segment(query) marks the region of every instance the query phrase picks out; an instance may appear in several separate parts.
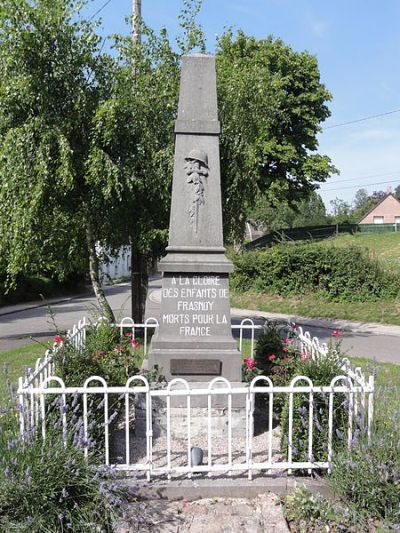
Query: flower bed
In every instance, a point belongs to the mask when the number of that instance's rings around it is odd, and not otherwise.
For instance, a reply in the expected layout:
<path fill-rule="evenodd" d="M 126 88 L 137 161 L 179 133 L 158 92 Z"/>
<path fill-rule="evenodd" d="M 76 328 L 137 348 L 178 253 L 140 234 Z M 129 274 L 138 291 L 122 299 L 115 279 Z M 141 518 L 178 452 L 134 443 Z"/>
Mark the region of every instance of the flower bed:
<path fill-rule="evenodd" d="M 146 471 L 147 475 L 202 472 L 245 471 L 251 476 L 253 471 L 330 469 L 333 452 L 350 443 L 355 431 L 371 432 L 373 379 L 366 380 L 359 370 L 354 372 L 340 355 L 337 344 L 321 345 L 293 324 L 284 327 L 273 323 L 265 327 L 258 341 L 256 351 L 244 363 L 244 376 L 250 385 L 234 389 L 224 378 L 217 378 L 204 389 L 194 389 L 185 380 L 179 379 L 155 388 L 151 386 L 151 375 L 143 376 L 136 375 L 140 349 L 145 354 L 147 347 L 147 329 L 156 325 L 144 324 L 143 345 L 138 345 L 139 326 L 126 319 L 115 327 L 102 322 L 91 327 L 84 321 L 63 339 L 57 339 L 52 354 L 48 355 L 47 364 L 58 377 L 50 377 L 48 368 L 38 363 L 36 370 L 19 383 L 21 432 L 40 428 L 45 438 L 48 421 L 48 398 L 59 397 L 63 428 L 66 432 L 73 416 L 82 416 L 86 453 L 94 446 L 104 451 L 105 464 L 114 463 L 120 469 Z M 167 398 L 166 416 L 168 420 L 173 397 L 186 397 L 188 409 L 182 423 L 187 425 L 187 435 L 183 449 L 189 450 L 194 441 L 189 421 L 191 416 L 190 397 L 207 396 L 210 402 L 205 414 L 205 433 L 207 437 L 207 465 L 192 465 L 189 452 L 176 467 L 171 462 L 174 443 L 167 429 L 165 465 L 153 461 L 152 404 L 156 398 Z M 212 456 L 214 412 L 211 403 L 217 395 L 226 397 L 227 448 L 224 460 L 217 462 Z M 132 446 L 135 442 L 133 406 L 138 393 L 145 397 L 147 433 L 143 444 L 145 452 L 141 462 L 131 462 L 136 453 Z M 241 445 L 243 449 L 236 452 L 235 431 L 232 427 L 235 411 L 235 397 L 244 399 L 243 421 L 246 437 Z M 255 419 L 260 412 L 265 415 L 266 446 L 264 455 L 254 456 Z M 113 422 L 120 416 L 124 453 L 120 459 L 112 456 Z M 274 449 L 273 431 L 278 423 L 281 427 L 280 450 Z M 80 400 L 73 413 L 72 402 L 74 397 Z M 253 334 L 257 327 L 253 325 L 244 326 Z"/>

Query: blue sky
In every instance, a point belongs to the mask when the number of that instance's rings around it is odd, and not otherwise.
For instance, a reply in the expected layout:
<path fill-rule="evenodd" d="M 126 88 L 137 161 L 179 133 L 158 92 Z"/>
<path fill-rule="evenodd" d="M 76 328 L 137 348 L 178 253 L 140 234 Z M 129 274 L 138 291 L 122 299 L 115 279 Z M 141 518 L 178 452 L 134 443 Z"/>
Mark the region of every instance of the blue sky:
<path fill-rule="evenodd" d="M 400 11 L 400 0 L 298 0 L 204 0 L 199 20 L 206 32 L 209 52 L 213 51 L 215 36 L 222 33 L 224 27 L 242 28 L 246 33 L 262 38 L 270 34 L 281 38 L 297 51 L 306 50 L 317 56 L 322 80 L 334 96 L 329 106 L 333 115 L 322 125 L 327 128 L 320 136 L 320 152 L 329 155 L 340 173 L 321 186 L 320 193 L 329 208 L 329 201 L 336 197 L 350 202 L 358 188 L 364 187 L 370 192 L 400 185 L 400 112 L 346 126 L 329 128 L 337 124 L 400 109 L 400 33 L 399 29 Z M 155 29 L 165 25 L 172 37 L 178 30 L 177 17 L 181 7 L 181 0 L 142 0 L 142 15 L 148 25 Z M 129 30 L 124 19 L 130 12 L 132 0 L 111 0 L 101 12 L 103 34 L 125 33 Z M 95 13 L 107 0 L 93 0 L 86 9 L 87 14 Z"/>

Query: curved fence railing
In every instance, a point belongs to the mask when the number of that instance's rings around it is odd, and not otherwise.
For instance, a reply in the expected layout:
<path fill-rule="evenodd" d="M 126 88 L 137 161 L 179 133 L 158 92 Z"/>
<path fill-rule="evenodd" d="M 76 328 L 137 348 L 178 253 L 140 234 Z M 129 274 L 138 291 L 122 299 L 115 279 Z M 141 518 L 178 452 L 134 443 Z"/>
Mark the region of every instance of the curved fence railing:
<path fill-rule="evenodd" d="M 23 437 L 36 431 L 46 438 L 49 425 L 61 428 L 65 439 L 72 433 L 86 456 L 93 445 L 92 434 L 94 430 L 104 452 L 104 462 L 120 470 L 144 472 L 148 478 L 158 475 L 176 476 L 184 474 L 190 476 L 196 473 L 217 474 L 223 472 L 244 472 L 251 478 L 254 472 L 274 473 L 281 471 L 330 469 L 338 433 L 343 434 L 341 445 L 352 446 L 353 440 L 361 430 L 370 439 L 373 417 L 374 376 L 366 377 L 360 368 L 353 369 L 347 359 L 341 360 L 342 373 L 324 385 L 316 385 L 307 376 L 296 376 L 285 386 L 275 386 L 268 376 L 258 376 L 249 383 L 232 384 L 224 378 L 216 378 L 209 383 L 199 386 L 178 377 L 161 388 L 154 388 L 143 375 L 131 376 L 123 386 L 109 386 L 101 376 L 90 376 L 81 387 L 68 387 L 55 373 L 54 357 L 66 341 L 78 348 L 84 346 L 89 327 L 100 323 L 92 324 L 84 318 L 53 345 L 19 383 L 18 393 L 19 403 L 20 430 Z M 158 325 L 157 319 L 149 319 L 143 324 L 137 324 L 128 317 L 115 324 L 122 336 L 128 329 L 134 337 L 141 333 L 146 354 L 150 335 Z M 314 359 L 327 357 L 331 349 L 298 327 L 296 339 L 299 348 Z M 238 343 L 241 351 L 245 335 L 250 341 L 250 354 L 254 354 L 256 337 L 264 327 L 246 319 L 231 328 L 239 334 Z M 288 408 L 283 421 L 279 447 L 276 442 L 275 425 L 280 413 L 282 398 L 287 399 Z M 195 464 L 191 451 L 200 437 L 205 458 L 201 464 Z M 304 436 L 304 449 L 300 450 L 294 436 L 301 420 Z M 254 428 L 261 413 L 264 418 L 264 433 L 262 443 Z M 203 420 L 200 436 L 195 431 L 198 420 Z M 143 427 L 138 437 L 139 412 L 141 412 Z M 180 410 L 178 429 L 176 420 L 177 404 Z M 91 411 L 90 402 L 95 405 L 95 412 Z M 160 425 L 160 412 L 165 423 Z M 112 407 L 111 397 L 118 407 Z M 338 427 L 338 412 L 342 423 Z M 92 429 L 95 421 L 98 429 Z M 299 410 L 299 398 L 302 406 Z"/>

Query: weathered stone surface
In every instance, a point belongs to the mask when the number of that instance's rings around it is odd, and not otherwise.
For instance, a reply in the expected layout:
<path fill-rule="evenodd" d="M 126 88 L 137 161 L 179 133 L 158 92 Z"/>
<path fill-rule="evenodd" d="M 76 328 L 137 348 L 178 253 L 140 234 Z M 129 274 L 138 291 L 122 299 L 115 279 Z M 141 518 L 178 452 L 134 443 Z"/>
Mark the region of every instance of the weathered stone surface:
<path fill-rule="evenodd" d="M 163 275 L 161 298 L 160 325 L 153 339 L 149 355 L 149 368 L 157 364 L 168 380 L 180 375 L 173 360 L 216 360 L 220 362 L 220 375 L 232 381 L 241 381 L 241 357 L 232 336 L 229 295 L 229 274 L 233 269 L 232 263 L 225 257 L 223 244 L 219 149 L 219 126 L 217 110 L 215 59 L 210 56 L 199 54 L 183 58 L 178 115 L 175 129 L 176 135 L 169 241 L 166 255 L 159 264 Z M 209 373 L 201 372 L 201 380 L 212 379 L 217 375 L 212 364 L 205 362 L 204 369 L 212 368 Z M 198 381 L 200 372 L 181 373 L 188 381 Z"/>
<path fill-rule="evenodd" d="M 187 533 L 218 533 L 222 532 L 231 533 L 243 532 L 250 533 L 290 533 L 278 498 L 273 493 L 267 493 L 253 499 L 241 498 L 208 498 L 190 502 L 184 500 L 179 502 L 168 502 L 160 500 L 147 501 L 140 510 L 138 503 L 133 504 L 128 511 L 126 523 L 119 529 L 115 529 L 119 533 L 156 531 L 162 533 L 172 532 Z M 130 519 L 132 525 L 128 526 Z"/>

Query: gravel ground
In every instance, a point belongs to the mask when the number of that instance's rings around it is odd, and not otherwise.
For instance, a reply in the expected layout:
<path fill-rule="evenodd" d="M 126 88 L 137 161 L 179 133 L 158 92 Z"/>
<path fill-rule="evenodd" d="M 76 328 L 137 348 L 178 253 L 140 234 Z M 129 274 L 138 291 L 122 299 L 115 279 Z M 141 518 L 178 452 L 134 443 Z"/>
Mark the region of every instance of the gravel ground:
<path fill-rule="evenodd" d="M 188 465 L 188 439 L 171 439 L 171 468 Z M 253 456 L 253 462 L 268 462 L 269 431 L 265 431 L 253 437 L 252 444 Z M 130 463 L 146 463 L 146 438 L 137 438 L 131 431 L 130 440 Z M 212 464 L 228 464 L 228 439 L 213 437 L 211 446 L 212 456 Z M 154 468 L 162 468 L 167 466 L 167 441 L 166 437 L 153 438 L 153 462 Z M 114 430 L 112 448 L 112 462 L 125 463 L 125 433 L 124 429 Z M 232 462 L 237 465 L 246 462 L 246 438 L 232 437 Z M 202 464 L 207 464 L 208 458 L 208 448 L 207 433 L 203 432 L 205 436 L 192 438 L 191 446 L 202 448 L 204 455 Z M 280 435 L 280 428 L 276 427 L 272 432 L 272 457 L 275 462 L 282 460 L 279 449 Z"/>

